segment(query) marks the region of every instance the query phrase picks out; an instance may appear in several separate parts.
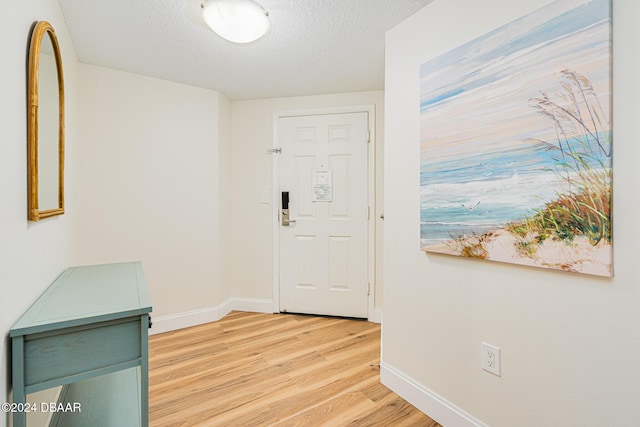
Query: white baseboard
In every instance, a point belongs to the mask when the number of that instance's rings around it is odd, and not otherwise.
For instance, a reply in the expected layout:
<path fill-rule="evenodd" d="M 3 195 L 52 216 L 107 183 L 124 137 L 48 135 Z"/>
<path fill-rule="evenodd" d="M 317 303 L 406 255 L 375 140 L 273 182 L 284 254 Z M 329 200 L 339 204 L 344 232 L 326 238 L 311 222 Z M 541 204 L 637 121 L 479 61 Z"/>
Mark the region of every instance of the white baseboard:
<path fill-rule="evenodd" d="M 217 321 L 221 319 L 233 310 L 264 313 L 269 313 L 273 312 L 273 302 L 269 300 L 238 298 L 232 298 L 217 306 L 170 315 L 152 318 L 153 326 L 149 331 L 149 335 L 153 335 L 203 324 Z"/>
<path fill-rule="evenodd" d="M 382 310 L 380 309 L 374 309 L 372 314 L 369 316 L 368 321 L 379 324 L 382 323 Z"/>
<path fill-rule="evenodd" d="M 149 335 L 153 335 L 216 321 L 221 319 L 233 310 L 260 313 L 274 313 L 274 305 L 273 300 L 265 299 L 237 298 L 231 298 L 218 306 L 158 317 L 152 317 L 153 327 L 149 331 Z M 376 309 L 368 320 L 375 323 L 381 323 L 382 319 L 382 310 Z"/>
<path fill-rule="evenodd" d="M 488 427 L 488 425 L 475 418 L 431 390 L 423 386 L 392 367 L 382 362 L 381 365 L 381 383 L 390 389 L 443 426 L 450 427 Z"/>
<path fill-rule="evenodd" d="M 260 299 L 238 298 L 233 298 L 233 310 L 250 312 L 263 313 L 274 313 L 274 304 L 273 300 L 267 299 Z"/>
<path fill-rule="evenodd" d="M 221 319 L 232 310 L 232 300 L 230 299 L 223 303 L 214 307 L 190 311 L 166 316 L 156 317 L 152 317 L 153 325 L 148 334 L 153 335 L 180 329 L 216 321 Z"/>

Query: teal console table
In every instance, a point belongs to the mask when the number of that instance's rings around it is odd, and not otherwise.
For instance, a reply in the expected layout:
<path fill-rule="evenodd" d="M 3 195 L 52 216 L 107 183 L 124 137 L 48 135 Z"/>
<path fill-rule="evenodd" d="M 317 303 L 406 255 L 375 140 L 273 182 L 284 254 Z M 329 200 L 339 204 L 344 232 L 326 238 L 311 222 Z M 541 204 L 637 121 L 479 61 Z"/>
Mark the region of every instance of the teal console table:
<path fill-rule="evenodd" d="M 64 271 L 60 276 L 14 325 L 10 332 L 12 344 L 12 377 L 14 406 L 20 410 L 13 413 L 14 427 L 26 427 L 26 412 L 46 411 L 53 412 L 52 424 L 66 427 L 79 426 L 105 427 L 110 426 L 148 426 L 148 331 L 152 309 L 141 262 L 72 267 Z M 52 408 L 42 403 L 26 405 L 26 394 L 64 385 L 59 403 Z"/>

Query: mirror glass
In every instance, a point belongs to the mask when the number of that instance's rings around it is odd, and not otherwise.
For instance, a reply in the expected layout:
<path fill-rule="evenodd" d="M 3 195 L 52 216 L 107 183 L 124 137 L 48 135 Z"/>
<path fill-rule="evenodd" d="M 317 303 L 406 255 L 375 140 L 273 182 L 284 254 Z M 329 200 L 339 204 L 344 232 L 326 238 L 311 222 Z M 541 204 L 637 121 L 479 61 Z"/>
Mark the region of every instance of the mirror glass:
<path fill-rule="evenodd" d="M 38 118 L 38 157 L 37 161 L 38 167 L 38 206 L 40 210 L 49 210 L 58 208 L 59 191 L 58 186 L 58 166 L 59 162 L 58 153 L 59 99 L 56 61 L 50 36 L 43 37 L 39 61 L 38 83 L 39 95 Z"/>
<path fill-rule="evenodd" d="M 29 107 L 28 136 L 28 168 L 29 172 L 28 189 L 28 218 L 33 221 L 64 213 L 64 88 L 62 66 L 59 46 L 54 30 L 48 22 L 42 20 L 36 24 L 32 33 L 29 54 L 29 72 L 28 93 Z"/>

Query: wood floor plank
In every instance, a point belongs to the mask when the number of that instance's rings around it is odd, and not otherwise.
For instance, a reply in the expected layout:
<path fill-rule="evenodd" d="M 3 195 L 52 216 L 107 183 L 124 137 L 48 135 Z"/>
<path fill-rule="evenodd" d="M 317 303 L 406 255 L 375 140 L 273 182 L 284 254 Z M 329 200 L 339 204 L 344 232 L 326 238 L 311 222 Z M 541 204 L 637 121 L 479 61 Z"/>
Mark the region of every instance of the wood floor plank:
<path fill-rule="evenodd" d="M 345 319 L 300 315 L 233 312 L 218 322 L 151 336 L 149 341 L 150 423 L 151 427 L 202 426 L 279 426 L 413 426 L 440 427 L 437 423 L 382 385 L 379 378 L 379 368 L 370 364 L 379 362 L 380 342 L 380 326 L 369 322 Z"/>
<path fill-rule="evenodd" d="M 312 407 L 300 413 L 274 425 L 278 427 L 292 427 L 297 426 L 304 427 L 312 425 L 340 426 L 345 420 L 356 418 L 361 414 L 375 411 L 375 403 L 373 402 L 360 392 L 353 392 L 349 393 L 342 393 L 335 397 Z"/>
<path fill-rule="evenodd" d="M 280 419 L 285 419 L 298 414 L 310 408 L 323 403 L 331 399 L 337 395 L 355 391 L 364 386 L 368 386 L 378 380 L 371 373 L 370 369 L 361 367 L 344 372 L 343 376 L 339 378 L 320 386 L 309 387 L 301 390 L 296 396 L 285 396 L 278 402 L 270 406 Z"/>

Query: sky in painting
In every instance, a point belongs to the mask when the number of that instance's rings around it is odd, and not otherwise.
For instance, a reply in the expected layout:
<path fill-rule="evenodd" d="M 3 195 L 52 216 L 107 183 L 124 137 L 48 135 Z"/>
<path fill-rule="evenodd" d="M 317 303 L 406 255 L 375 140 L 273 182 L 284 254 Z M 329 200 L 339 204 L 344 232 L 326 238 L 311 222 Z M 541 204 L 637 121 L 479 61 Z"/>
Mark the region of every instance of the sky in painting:
<path fill-rule="evenodd" d="M 420 68 L 421 153 L 421 228 L 422 246 L 445 240 L 448 236 L 481 232 L 522 216 L 545 203 L 559 191 L 549 165 L 553 160 L 546 154 L 538 152 L 527 141 L 531 138 L 554 142 L 556 129 L 531 107 L 530 100 L 544 92 L 552 95 L 560 89 L 558 78 L 561 70 L 568 69 L 584 75 L 593 85 L 606 119 L 610 119 L 611 75 L 611 5 L 609 0 L 558 0 L 537 11 L 497 29 L 425 63 Z"/>

